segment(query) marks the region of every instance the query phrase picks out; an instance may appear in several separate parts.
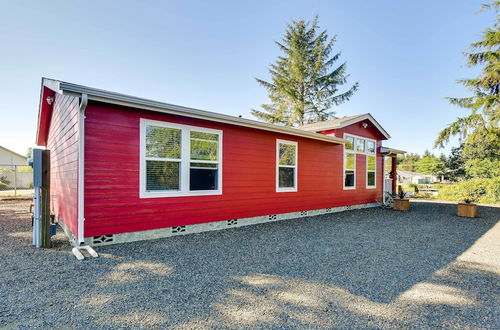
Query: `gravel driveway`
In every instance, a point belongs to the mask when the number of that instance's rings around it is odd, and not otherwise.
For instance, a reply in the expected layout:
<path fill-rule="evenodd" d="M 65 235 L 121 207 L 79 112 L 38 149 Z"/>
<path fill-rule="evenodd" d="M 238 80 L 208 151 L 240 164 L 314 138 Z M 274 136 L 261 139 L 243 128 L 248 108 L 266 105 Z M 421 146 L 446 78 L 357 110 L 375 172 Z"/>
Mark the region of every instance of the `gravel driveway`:
<path fill-rule="evenodd" d="M 55 249 L 36 250 L 30 246 L 31 230 L 28 209 L 29 201 L 0 201 L 0 327 L 15 328 L 162 328 L 166 326 L 174 328 L 418 328 L 500 328 L 500 208 L 479 207 L 479 218 L 473 220 L 454 216 L 456 206 L 442 203 L 413 202 L 409 213 L 380 209 L 358 210 L 234 229 L 97 248 L 101 258 L 93 260 L 77 261 L 72 255 L 63 235 L 59 233 L 55 238 Z"/>

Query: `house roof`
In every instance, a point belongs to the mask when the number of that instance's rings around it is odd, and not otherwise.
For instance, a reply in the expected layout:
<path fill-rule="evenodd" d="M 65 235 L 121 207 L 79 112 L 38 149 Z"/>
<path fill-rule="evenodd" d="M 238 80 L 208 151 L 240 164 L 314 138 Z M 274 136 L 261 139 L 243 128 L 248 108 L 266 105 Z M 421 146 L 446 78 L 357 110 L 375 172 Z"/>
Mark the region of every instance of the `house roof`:
<path fill-rule="evenodd" d="M 336 118 L 331 120 L 300 126 L 296 128 L 303 130 L 316 132 L 334 129 L 342 128 L 356 123 L 361 121 L 368 120 L 375 126 L 386 139 L 390 139 L 390 135 L 383 128 L 373 117 L 370 113 L 363 114 L 351 116 L 347 116 L 340 118 Z"/>
<path fill-rule="evenodd" d="M 40 127 L 43 101 L 43 89 L 47 88 L 55 92 L 65 94 L 78 96 L 87 95 L 89 101 L 96 101 L 160 112 L 201 119 L 257 129 L 285 134 L 339 144 L 344 144 L 345 140 L 337 137 L 321 134 L 311 131 L 288 127 L 275 125 L 248 119 L 208 111 L 171 104 L 104 90 L 46 78 L 42 78 L 42 93 L 40 103 L 38 126 L 37 141 L 41 140 L 38 135 L 43 133 Z"/>
<path fill-rule="evenodd" d="M 409 171 L 401 170 L 397 170 L 398 175 L 400 175 L 410 177 L 414 177 L 419 176 L 424 177 L 428 176 L 432 177 L 434 176 L 430 174 L 426 174 Z"/>
<path fill-rule="evenodd" d="M 380 150 L 380 152 L 387 155 L 393 154 L 395 155 L 400 154 L 404 154 L 407 152 L 405 151 L 389 147 L 382 146 Z"/>
<path fill-rule="evenodd" d="M 9 149 L 2 146 L 0 146 L 0 150 L 1 149 L 8 152 L 9 153 L 10 153 L 26 160 L 27 160 L 27 157 L 20 154 Z"/>

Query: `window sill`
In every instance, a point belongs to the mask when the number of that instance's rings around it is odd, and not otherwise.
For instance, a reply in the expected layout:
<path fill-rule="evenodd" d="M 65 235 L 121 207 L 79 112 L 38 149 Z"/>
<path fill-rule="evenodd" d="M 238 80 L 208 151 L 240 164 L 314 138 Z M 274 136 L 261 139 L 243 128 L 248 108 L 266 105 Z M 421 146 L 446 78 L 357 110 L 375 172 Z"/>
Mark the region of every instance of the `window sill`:
<path fill-rule="evenodd" d="M 366 189 L 376 189 L 376 186 L 367 186 Z"/>
<path fill-rule="evenodd" d="M 297 188 L 277 188 L 276 191 L 277 193 L 284 192 L 297 192 Z"/>
<path fill-rule="evenodd" d="M 346 190 L 354 190 L 357 188 L 355 187 L 345 187 L 344 185 L 343 189 Z"/>
<path fill-rule="evenodd" d="M 147 192 L 141 191 L 139 196 L 141 199 L 154 198 L 163 198 L 180 197 L 203 196 L 207 196 L 222 195 L 222 191 L 220 190 L 208 191 L 204 190 L 206 191 L 199 191 L 177 192 L 179 191 L 173 192 Z"/>

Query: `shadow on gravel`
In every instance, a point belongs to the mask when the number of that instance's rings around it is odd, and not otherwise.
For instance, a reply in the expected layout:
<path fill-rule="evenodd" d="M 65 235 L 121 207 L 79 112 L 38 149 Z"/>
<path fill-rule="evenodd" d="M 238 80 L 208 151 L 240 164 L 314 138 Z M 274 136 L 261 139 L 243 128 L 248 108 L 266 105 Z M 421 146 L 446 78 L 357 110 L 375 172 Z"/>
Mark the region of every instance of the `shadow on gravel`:
<path fill-rule="evenodd" d="M 0 229 L 5 240 L 0 243 L 0 258 L 6 257 L 9 264 L 0 273 L 7 280 L 0 283 L 0 323 L 12 325 L 90 327 L 156 327 L 164 325 L 183 328 L 204 327 L 260 327 L 264 326 L 315 327 L 376 327 L 433 326 L 494 328 L 499 318 L 497 293 L 500 282 L 500 264 L 497 253 L 500 236 L 499 220 L 500 208 L 480 206 L 478 219 L 455 217 L 455 205 L 413 201 L 411 211 L 406 213 L 381 209 L 360 210 L 234 229 L 98 248 L 101 259 L 78 262 L 71 256 L 67 245 L 50 250 L 33 250 L 22 233 L 30 230 L 25 224 L 12 231 L 15 221 L 25 221 L 25 215 L 6 214 L 0 207 Z M 41 320 L 30 313 L 55 300 L 54 315 Z M 48 285 L 51 289 L 51 295 L 43 295 Z M 36 295 L 35 299 L 23 299 L 27 294 Z M 44 283 L 32 279 L 45 278 Z M 3 223 L 5 217 L 13 219 Z M 12 250 L 20 251 L 13 256 Z"/>

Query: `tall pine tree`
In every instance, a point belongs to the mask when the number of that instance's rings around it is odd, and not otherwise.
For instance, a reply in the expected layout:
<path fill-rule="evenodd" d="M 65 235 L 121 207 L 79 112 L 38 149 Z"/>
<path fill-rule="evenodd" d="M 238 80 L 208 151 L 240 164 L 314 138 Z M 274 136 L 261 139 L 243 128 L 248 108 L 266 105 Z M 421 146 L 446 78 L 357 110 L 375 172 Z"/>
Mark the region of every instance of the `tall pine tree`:
<path fill-rule="evenodd" d="M 478 66 L 482 66 L 482 73 L 476 78 L 459 80 L 458 82 L 465 86 L 472 92 L 473 96 L 462 98 L 448 98 L 451 104 L 471 110 L 468 116 L 459 118 L 441 131 L 434 145 L 442 147 L 453 136 L 459 136 L 466 142 L 464 147 L 466 150 L 468 141 L 472 137 L 476 140 L 497 135 L 499 131 L 498 126 L 500 118 L 500 24 L 498 12 L 500 8 L 500 1 L 495 1 L 490 4 L 484 6 L 485 9 L 493 9 L 496 14 L 494 26 L 483 31 L 481 40 L 472 44 L 470 52 L 465 53 L 468 61 L 468 65 L 472 67 Z"/>
<path fill-rule="evenodd" d="M 283 55 L 279 56 L 276 62 L 269 67 L 271 82 L 256 78 L 257 82 L 267 89 L 270 103 L 261 105 L 262 110 L 252 109 L 251 113 L 256 117 L 270 123 L 291 126 L 295 126 L 327 120 L 333 117 L 334 112 L 330 109 L 332 105 L 338 105 L 348 100 L 358 88 L 357 82 L 346 91 L 341 92 L 339 88 L 347 83 L 346 62 L 333 69 L 331 69 L 340 56 L 339 52 L 330 57 L 335 40 L 335 36 L 329 40 L 326 29 L 318 33 L 318 16 L 311 23 L 304 20 L 295 21 L 288 25 L 282 42 L 276 42 Z"/>

